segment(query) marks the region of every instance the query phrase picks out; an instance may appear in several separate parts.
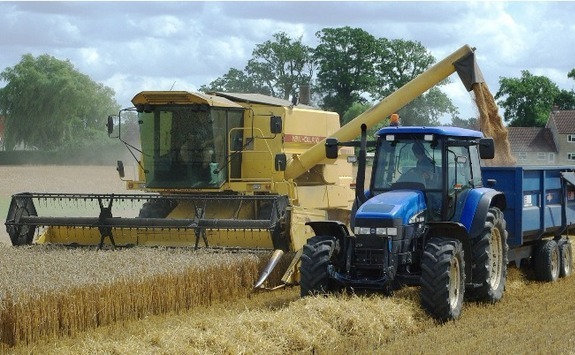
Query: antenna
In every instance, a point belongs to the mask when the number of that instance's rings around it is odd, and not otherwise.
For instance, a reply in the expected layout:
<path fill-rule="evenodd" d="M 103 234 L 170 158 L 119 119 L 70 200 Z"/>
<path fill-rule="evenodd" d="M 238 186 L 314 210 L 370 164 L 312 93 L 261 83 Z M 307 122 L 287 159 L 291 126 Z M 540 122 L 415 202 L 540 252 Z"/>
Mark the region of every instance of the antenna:
<path fill-rule="evenodd" d="M 169 91 L 172 91 L 176 83 L 176 82 L 175 80 L 171 87 Z"/>

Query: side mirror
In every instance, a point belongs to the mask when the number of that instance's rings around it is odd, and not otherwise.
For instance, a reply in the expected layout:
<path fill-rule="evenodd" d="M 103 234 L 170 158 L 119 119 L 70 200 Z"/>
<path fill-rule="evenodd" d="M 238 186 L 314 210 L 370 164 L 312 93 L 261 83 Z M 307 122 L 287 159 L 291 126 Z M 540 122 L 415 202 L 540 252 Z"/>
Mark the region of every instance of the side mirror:
<path fill-rule="evenodd" d="M 330 159 L 336 159 L 338 156 L 338 139 L 336 138 L 327 138 L 325 143 L 325 147 L 326 157 Z"/>
<path fill-rule="evenodd" d="M 281 116 L 271 116 L 270 123 L 270 130 L 272 134 L 279 134 L 281 133 L 283 128 L 282 125 L 282 120 Z"/>
<path fill-rule="evenodd" d="M 114 128 L 113 121 L 113 116 L 109 115 L 107 119 L 107 125 L 106 123 L 108 135 L 110 136 L 113 132 Z"/>
<path fill-rule="evenodd" d="M 479 154 L 481 159 L 492 159 L 494 158 L 495 152 L 494 142 L 493 138 L 481 138 L 479 144 Z"/>
<path fill-rule="evenodd" d="M 280 153 L 275 155 L 275 170 L 278 171 L 285 171 L 286 169 L 287 161 L 287 157 L 285 153 Z"/>
<path fill-rule="evenodd" d="M 117 165 L 116 169 L 119 174 L 120 178 L 124 178 L 125 176 L 124 166 L 122 161 L 117 161 Z"/>

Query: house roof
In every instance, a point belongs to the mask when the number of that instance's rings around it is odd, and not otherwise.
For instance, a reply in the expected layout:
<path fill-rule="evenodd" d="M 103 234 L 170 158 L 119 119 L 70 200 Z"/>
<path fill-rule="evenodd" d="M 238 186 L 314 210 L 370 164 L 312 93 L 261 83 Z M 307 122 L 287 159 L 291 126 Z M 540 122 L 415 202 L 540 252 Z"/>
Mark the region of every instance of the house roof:
<path fill-rule="evenodd" d="M 550 127 L 552 123 L 557 129 L 558 134 L 575 134 L 575 110 L 559 110 L 561 111 L 552 112 L 548 120 L 546 127 Z"/>
<path fill-rule="evenodd" d="M 533 127 L 507 127 L 508 131 L 508 138 L 513 152 L 557 152 L 557 149 L 553 139 L 551 130 L 549 128 Z"/>

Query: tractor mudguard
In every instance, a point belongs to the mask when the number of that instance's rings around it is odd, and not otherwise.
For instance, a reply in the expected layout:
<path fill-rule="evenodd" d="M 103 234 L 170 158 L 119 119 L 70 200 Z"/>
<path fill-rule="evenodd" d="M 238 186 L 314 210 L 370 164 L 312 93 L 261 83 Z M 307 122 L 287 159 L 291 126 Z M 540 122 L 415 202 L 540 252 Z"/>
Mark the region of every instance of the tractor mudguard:
<path fill-rule="evenodd" d="M 427 233 L 426 240 L 435 237 L 445 239 L 454 239 L 460 241 L 462 244 L 464 253 L 465 269 L 466 279 L 471 281 L 472 263 L 472 250 L 471 237 L 470 239 L 466 228 L 463 224 L 456 222 L 429 222 L 428 225 L 429 229 Z"/>
<path fill-rule="evenodd" d="M 493 206 L 498 207 L 502 212 L 506 206 L 506 199 L 503 193 L 493 189 L 487 188 L 478 188 L 469 191 L 467 195 L 466 200 L 461 213 L 461 217 L 459 222 L 463 224 L 468 232 L 469 236 L 473 238 L 480 234 L 484 227 L 485 221 L 489 208 Z"/>
<path fill-rule="evenodd" d="M 337 221 L 326 220 L 328 221 L 310 221 L 305 223 L 313 229 L 315 235 L 333 236 L 341 240 L 350 235 L 349 231 L 347 227 L 344 223 Z"/>

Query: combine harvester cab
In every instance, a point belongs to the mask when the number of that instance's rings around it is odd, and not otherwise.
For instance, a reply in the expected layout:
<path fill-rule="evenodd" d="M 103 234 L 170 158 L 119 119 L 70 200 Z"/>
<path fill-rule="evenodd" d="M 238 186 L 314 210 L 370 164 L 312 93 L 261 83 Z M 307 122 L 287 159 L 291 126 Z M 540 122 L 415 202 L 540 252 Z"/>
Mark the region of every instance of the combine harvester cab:
<path fill-rule="evenodd" d="M 53 243 L 69 245 L 149 245 L 273 249 L 274 254 L 256 286 L 261 286 L 284 252 L 288 251 L 296 253 L 283 279 L 285 283 L 298 282 L 298 258 L 307 239 L 315 233 L 305 222 L 337 219 L 348 225 L 354 197 L 352 167 L 347 158 L 355 154 L 352 147 L 338 147 L 337 158 L 327 158 L 325 152 L 326 136 L 347 142 L 357 137 L 361 126 L 373 127 L 456 71 L 468 89 L 472 83 L 482 79 L 475 62 L 474 49 L 465 45 L 341 128 L 338 115 L 307 106 L 305 100 L 291 102 L 258 94 L 167 92 L 146 91 L 138 94 L 131 100 L 135 107 L 119 111 L 118 120 L 109 116 L 108 131 L 124 142 L 137 162 L 137 177 L 126 181 L 127 189 L 138 193 L 114 195 L 25 193 L 14 195 L 6 222 L 7 230 L 14 245 L 37 243 Z M 136 112 L 140 133 L 141 149 L 129 144 L 122 139 L 122 121 L 131 112 Z M 88 205 L 92 206 L 91 217 L 79 217 Z M 118 161 L 119 176 L 124 177 L 124 164 Z M 70 212 L 54 215 L 61 208 L 69 208 Z"/>

